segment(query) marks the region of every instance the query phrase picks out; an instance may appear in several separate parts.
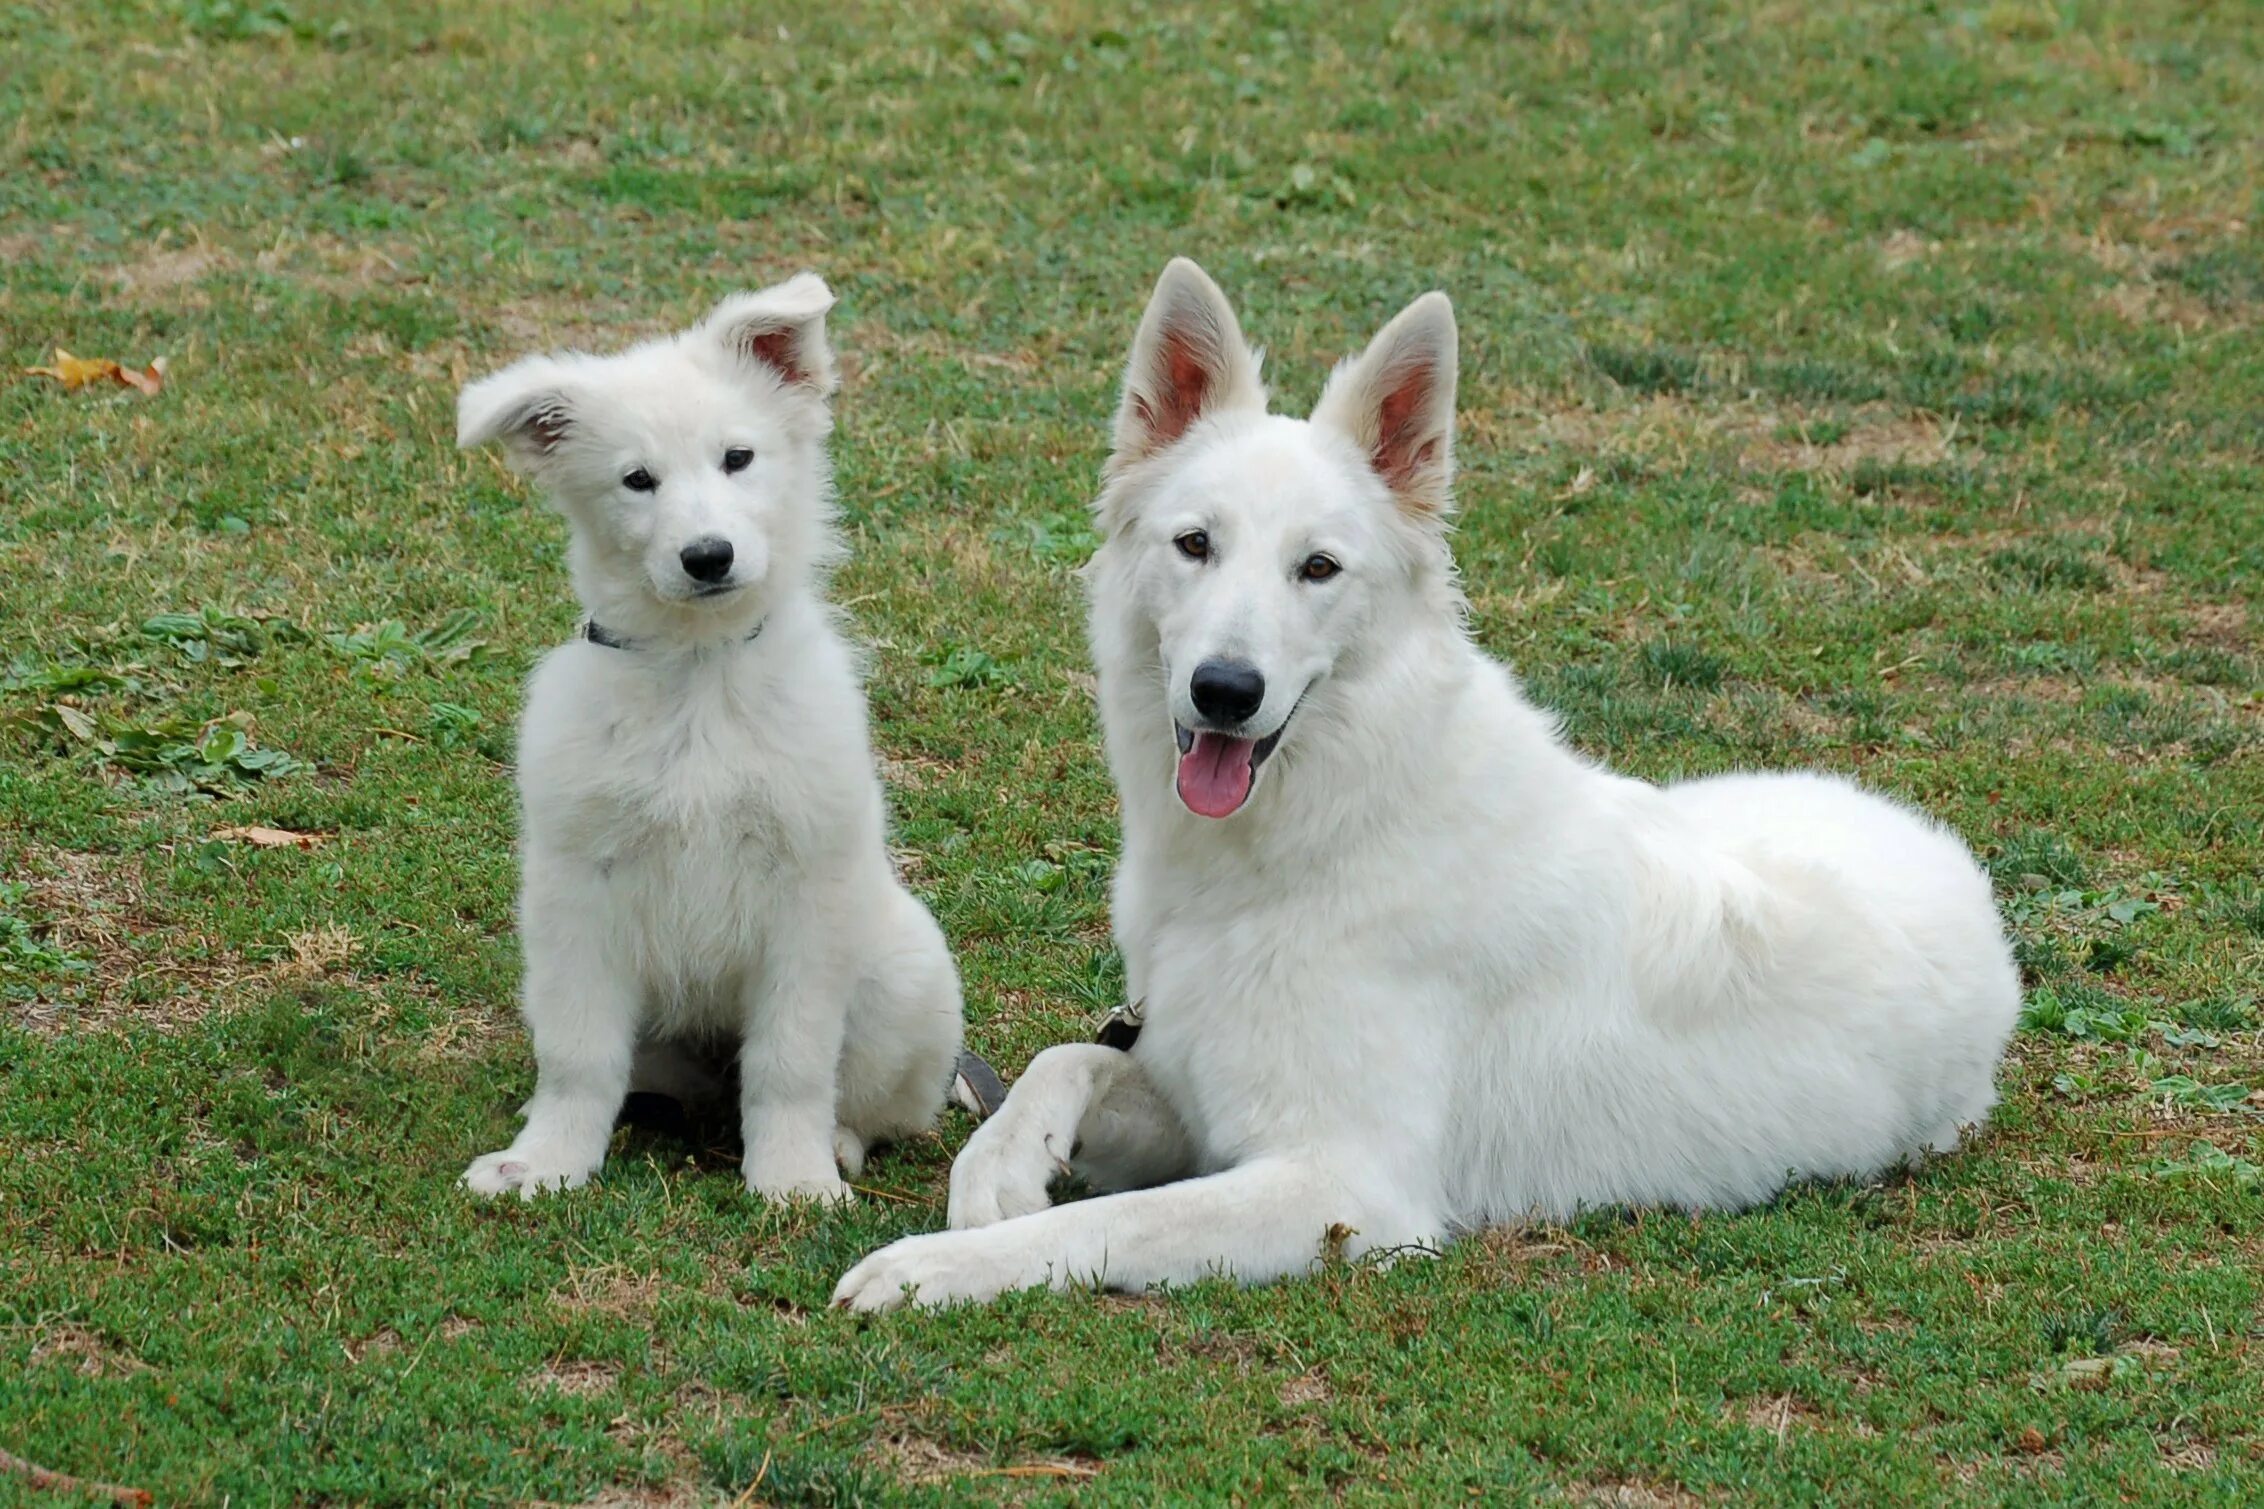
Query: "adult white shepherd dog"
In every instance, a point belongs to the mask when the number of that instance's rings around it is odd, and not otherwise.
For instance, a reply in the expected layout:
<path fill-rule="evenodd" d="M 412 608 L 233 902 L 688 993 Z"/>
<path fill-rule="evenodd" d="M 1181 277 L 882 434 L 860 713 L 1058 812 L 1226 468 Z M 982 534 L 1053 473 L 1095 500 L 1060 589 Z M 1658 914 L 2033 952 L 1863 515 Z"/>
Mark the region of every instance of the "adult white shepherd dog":
<path fill-rule="evenodd" d="M 1954 1146 L 1992 1107 L 1994 1070 L 2017 1014 L 2018 981 L 1985 878 L 1961 841 L 1922 815 L 1827 775 L 1738 775 L 1660 787 L 1614 775 L 1579 754 L 1468 636 L 1447 540 L 1457 342 L 1449 300 L 1425 294 L 1334 374 L 1309 421 L 1268 415 L 1257 362 L 1219 288 L 1185 259 L 1164 271 L 1134 340 L 1098 515 L 1105 538 L 1089 569 L 1102 720 L 1124 826 L 1113 922 L 1146 1026 L 1130 1052 L 1077 1044 L 1044 1051 L 952 1169 L 949 1232 L 900 1240 L 845 1276 L 835 1301 L 863 1310 L 980 1299 L 1025 1286 L 1138 1288 L 1225 1272 L 1252 1283 L 1302 1271 L 1325 1252 L 1436 1245 L 1459 1231 L 1615 1203 L 1729 1210 L 1767 1199 L 1791 1178 L 1866 1176 Z M 1048 1209 L 1047 1182 L 1069 1161 L 1108 1194 Z"/>

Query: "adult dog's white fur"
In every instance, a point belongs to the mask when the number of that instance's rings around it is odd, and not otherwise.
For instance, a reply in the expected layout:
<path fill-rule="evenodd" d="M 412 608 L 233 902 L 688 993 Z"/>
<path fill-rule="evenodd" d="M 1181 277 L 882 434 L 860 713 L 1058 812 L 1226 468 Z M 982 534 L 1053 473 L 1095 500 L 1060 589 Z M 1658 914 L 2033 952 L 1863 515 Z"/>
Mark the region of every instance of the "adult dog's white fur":
<path fill-rule="evenodd" d="M 539 1076 L 516 1141 L 471 1163 L 463 1183 L 483 1195 L 579 1186 L 600 1168 L 623 1097 L 633 1087 L 689 1097 L 717 1087 L 712 1070 L 738 1052 L 746 1185 L 765 1196 L 844 1200 L 869 1144 L 925 1129 L 939 1113 L 961 1037 L 959 982 L 938 926 L 893 874 L 856 660 L 821 593 L 835 545 L 825 445 L 836 378 L 823 321 L 833 299 L 820 278 L 809 274 L 725 301 L 694 329 L 610 356 L 536 356 L 465 388 L 459 403 L 460 444 L 498 441 L 571 522 L 571 575 L 584 606 L 625 648 L 577 639 L 548 653 L 532 677 L 521 731 L 523 1008 Z M 698 541 L 713 561 L 718 541 L 732 548 L 716 580 L 696 578 L 685 548 Z"/>
<path fill-rule="evenodd" d="M 2018 1010 L 2016 976 L 1984 876 L 1958 839 L 1913 811 L 1826 775 L 1738 775 L 1661 787 L 1613 775 L 1565 746 L 1556 726 L 1467 635 L 1446 534 L 1457 345 L 1449 301 L 1424 295 L 1335 373 L 1309 422 L 1268 415 L 1254 356 L 1218 288 L 1191 262 L 1165 270 L 1133 344 L 1089 577 L 1102 721 L 1124 825 L 1113 922 L 1147 1026 L 1130 1053 L 1084 1044 L 1045 1050 L 952 1168 L 948 1232 L 900 1240 L 849 1271 L 834 1297 L 858 1310 L 981 1299 L 1020 1287 L 1098 1282 L 1127 1290 L 1225 1272 L 1252 1283 L 1304 1270 L 1324 1253 L 1435 1246 L 1458 1231 L 1614 1203 L 1728 1210 L 1766 1199 L 1792 1177 L 1870 1176 L 1956 1143 L 1993 1105 L 1993 1072 Z M 1216 807 L 1237 797 L 1176 770 L 1175 729 L 1211 728 L 1190 691 L 1193 668 L 1224 658 L 1262 671 L 1264 699 L 1232 735 L 1283 734 L 1238 811 L 1220 821 L 1196 815 L 1174 787 Z M 1048 1209 L 1047 1182 L 1072 1162 L 1106 1195 Z"/>

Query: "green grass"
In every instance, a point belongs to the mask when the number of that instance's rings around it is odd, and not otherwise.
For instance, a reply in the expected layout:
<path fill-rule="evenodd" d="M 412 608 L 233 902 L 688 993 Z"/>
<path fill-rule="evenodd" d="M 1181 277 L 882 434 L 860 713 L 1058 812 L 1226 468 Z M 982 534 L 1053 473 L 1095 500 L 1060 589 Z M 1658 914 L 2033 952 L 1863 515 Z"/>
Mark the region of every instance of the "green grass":
<path fill-rule="evenodd" d="M 0 1450 L 182 1502 L 521 1500 L 872 1502 L 1344 1498 L 1367 1502 L 2254 1502 L 2264 1495 L 2264 1033 L 2261 456 L 2264 38 L 2240 5 L 2055 3 L 1301 6 L 350 6 L 314 0 L 0 5 L 0 862 Z M 841 293 L 839 482 L 854 553 L 839 592 L 873 649 L 872 703 L 903 849 L 963 960 L 974 1043 L 1009 1071 L 1114 1000 L 1104 885 L 1117 838 L 1089 695 L 1075 578 L 1118 365 L 1149 283 L 1169 253 L 1194 253 L 1227 285 L 1291 405 L 1415 292 L 1449 288 L 1464 329 L 1459 552 L 1482 641 L 1518 666 L 1582 747 L 1646 777 L 1801 763 L 1852 772 L 1954 823 L 1996 874 L 2033 992 L 1995 1126 L 1974 1149 L 1880 1188 L 1808 1188 L 1740 1217 L 1616 1213 L 1246 1295 L 1216 1284 L 1139 1300 L 1023 1296 L 986 1310 L 858 1323 L 822 1308 L 838 1272 L 880 1241 L 937 1225 L 962 1121 L 877 1165 L 846 1215 L 765 1210 L 712 1148 L 626 1131 L 599 1187 L 532 1206 L 474 1207 L 453 1177 L 509 1134 L 532 1071 L 513 1013 L 511 723 L 525 666 L 571 624 L 559 525 L 496 465 L 450 446 L 456 384 L 542 343 L 608 343 L 688 321 L 721 293 L 815 266 Z M 54 348 L 173 366 L 156 399 L 15 376 Z M 253 824 L 330 836 L 310 850 L 215 836 Z"/>

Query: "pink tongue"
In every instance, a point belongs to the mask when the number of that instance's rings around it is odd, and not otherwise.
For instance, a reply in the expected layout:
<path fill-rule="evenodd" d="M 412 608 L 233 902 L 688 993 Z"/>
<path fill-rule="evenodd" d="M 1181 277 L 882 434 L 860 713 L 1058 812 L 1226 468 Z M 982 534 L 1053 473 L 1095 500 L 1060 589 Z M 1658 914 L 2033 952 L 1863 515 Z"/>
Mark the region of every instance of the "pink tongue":
<path fill-rule="evenodd" d="M 1184 804 L 1195 814 L 1215 819 L 1230 816 L 1246 801 L 1254 780 L 1253 756 L 1256 740 L 1232 738 L 1211 732 L 1196 732 L 1190 749 L 1180 757 L 1177 774 L 1177 790 Z"/>

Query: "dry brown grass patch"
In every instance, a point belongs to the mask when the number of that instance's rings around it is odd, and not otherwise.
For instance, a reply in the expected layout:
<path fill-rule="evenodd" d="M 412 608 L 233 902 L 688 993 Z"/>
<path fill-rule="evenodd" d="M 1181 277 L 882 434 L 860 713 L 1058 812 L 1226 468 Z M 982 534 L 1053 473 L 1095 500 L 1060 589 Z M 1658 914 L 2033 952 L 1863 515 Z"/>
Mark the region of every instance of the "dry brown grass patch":
<path fill-rule="evenodd" d="M 234 995 L 259 968 L 224 950 L 217 940 L 171 919 L 152 902 L 145 860 L 55 849 L 31 851 L 21 876 L 27 884 L 27 912 L 47 920 L 52 944 L 87 966 L 86 972 L 72 977 L 63 998 L 14 1003 L 9 1009 L 14 1025 L 35 1030 L 102 1030 L 130 1023 L 179 1027 L 202 1019 L 217 1002 Z M 143 951 L 137 941 L 154 935 L 165 938 L 165 949 Z"/>
<path fill-rule="evenodd" d="M 1759 471 L 1813 470 L 1844 473 L 1865 462 L 1929 464 L 1946 460 L 1953 453 L 1955 423 L 1874 403 L 1833 419 L 1831 431 L 1802 411 L 1746 402 L 1703 402 L 1679 396 L 1654 396 L 1631 404 L 1558 410 L 1543 416 L 1534 432 L 1549 445 L 1611 457 L 1683 465 L 1706 453 L 1731 452 L 1741 469 Z M 1803 432 L 1833 437 L 1810 441 Z"/>
<path fill-rule="evenodd" d="M 118 264 L 105 271 L 104 280 L 127 298 L 161 300 L 170 307 L 202 307 L 210 301 L 193 287 L 214 274 L 234 269 L 237 259 L 227 250 L 201 242 L 184 246 L 152 245 L 136 260 Z"/>
<path fill-rule="evenodd" d="M 586 1397 L 610 1391 L 618 1386 L 623 1370 L 616 1364 L 585 1360 L 563 1361 L 549 1363 L 529 1374 L 524 1382 L 530 1391 L 553 1392 L 573 1397 Z"/>
<path fill-rule="evenodd" d="M 324 293 L 350 298 L 381 287 L 423 283 L 424 276 L 409 269 L 415 253 L 404 243 L 351 242 L 327 233 L 300 239 L 284 239 L 256 256 L 254 264 L 260 271 Z"/>
<path fill-rule="evenodd" d="M 1578 1502 L 1601 1509 L 1696 1509 L 1706 1501 L 1680 1486 L 1629 1478 L 1593 1484 L 1576 1491 Z"/>
<path fill-rule="evenodd" d="M 867 1455 L 883 1470 L 896 1479 L 910 1484 L 931 1485 L 972 1478 L 1027 1481 L 1036 1484 L 1085 1481 L 1100 1475 L 1100 1463 L 1077 1457 L 1043 1457 L 999 1466 L 982 1453 L 953 1448 L 916 1433 L 899 1431 L 878 1437 L 867 1446 Z"/>
<path fill-rule="evenodd" d="M 96 1378 L 133 1375 L 154 1372 L 155 1368 L 121 1345 L 107 1339 L 93 1329 L 66 1321 L 49 1327 L 34 1343 L 30 1355 L 33 1366 L 45 1364 L 68 1365 L 81 1376 Z"/>
<path fill-rule="evenodd" d="M 551 1292 L 552 1305 L 572 1312 L 600 1314 L 616 1318 L 630 1318 L 648 1313 L 669 1285 L 658 1272 L 637 1273 L 618 1263 L 574 1270 L 565 1281 Z"/>

